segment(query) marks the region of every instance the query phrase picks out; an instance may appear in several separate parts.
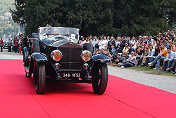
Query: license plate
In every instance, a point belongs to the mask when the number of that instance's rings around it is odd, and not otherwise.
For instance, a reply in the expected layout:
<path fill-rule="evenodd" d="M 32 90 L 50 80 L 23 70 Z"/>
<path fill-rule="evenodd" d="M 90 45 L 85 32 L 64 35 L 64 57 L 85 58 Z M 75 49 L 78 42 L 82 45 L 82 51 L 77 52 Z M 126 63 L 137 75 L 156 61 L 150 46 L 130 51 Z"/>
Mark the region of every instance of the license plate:
<path fill-rule="evenodd" d="M 76 78 L 80 78 L 80 73 L 63 73 L 63 78 L 68 78 L 72 77 Z"/>

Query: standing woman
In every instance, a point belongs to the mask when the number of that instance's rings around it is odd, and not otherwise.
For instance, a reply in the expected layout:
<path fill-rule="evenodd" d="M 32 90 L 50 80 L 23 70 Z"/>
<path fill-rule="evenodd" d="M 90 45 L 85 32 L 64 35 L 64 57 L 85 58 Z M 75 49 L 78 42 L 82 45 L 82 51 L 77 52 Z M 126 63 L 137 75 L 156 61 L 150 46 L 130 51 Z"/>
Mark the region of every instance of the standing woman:
<path fill-rule="evenodd" d="M 100 49 L 104 49 L 104 44 L 103 39 L 104 41 L 103 37 L 100 37 L 99 40 L 99 44 L 98 42 L 99 48 Z"/>
<path fill-rule="evenodd" d="M 80 42 L 79 42 L 82 47 L 83 47 L 83 46 L 86 42 L 86 41 L 82 35 Z"/>
<path fill-rule="evenodd" d="M 1 45 L 0 43 L 1 49 L 1 53 L 3 50 L 3 41 L 1 36 L 1 43 L 0 41 Z"/>
<path fill-rule="evenodd" d="M 15 54 L 18 50 L 18 42 L 17 37 L 14 42 L 14 48 L 15 46 L 14 50 L 15 48 Z"/>
<path fill-rule="evenodd" d="M 8 52 L 12 52 L 11 51 L 12 42 L 10 38 L 9 37 L 8 46 Z"/>
<path fill-rule="evenodd" d="M 20 39 L 18 43 L 19 49 L 19 53 L 22 54 L 22 43 Z"/>

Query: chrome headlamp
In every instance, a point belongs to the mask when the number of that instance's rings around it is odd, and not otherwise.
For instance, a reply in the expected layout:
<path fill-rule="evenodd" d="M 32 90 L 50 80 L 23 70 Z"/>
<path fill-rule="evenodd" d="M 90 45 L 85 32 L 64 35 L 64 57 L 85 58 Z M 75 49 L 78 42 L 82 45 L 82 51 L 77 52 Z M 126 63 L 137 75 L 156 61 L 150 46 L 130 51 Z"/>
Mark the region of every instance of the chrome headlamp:
<path fill-rule="evenodd" d="M 84 50 L 81 55 L 82 60 L 86 62 L 90 60 L 92 56 L 92 53 L 90 51 L 86 50 Z"/>
<path fill-rule="evenodd" d="M 62 54 L 60 50 L 55 50 L 51 52 L 51 58 L 55 61 L 60 61 L 63 55 Z"/>

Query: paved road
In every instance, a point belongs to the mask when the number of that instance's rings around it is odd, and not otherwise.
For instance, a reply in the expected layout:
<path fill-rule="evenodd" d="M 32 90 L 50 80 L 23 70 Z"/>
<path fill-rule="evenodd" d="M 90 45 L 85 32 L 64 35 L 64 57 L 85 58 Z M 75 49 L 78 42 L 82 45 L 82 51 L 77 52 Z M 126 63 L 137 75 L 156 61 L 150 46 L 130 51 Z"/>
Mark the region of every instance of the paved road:
<path fill-rule="evenodd" d="M 122 69 L 118 67 L 113 67 L 109 66 L 109 74 L 116 76 L 132 81 L 146 85 L 150 86 L 163 90 L 174 93 L 176 93 L 176 75 L 175 77 L 160 75 L 149 74 L 141 71 L 138 71 L 130 69 Z"/>
<path fill-rule="evenodd" d="M 132 81 L 146 85 L 150 86 L 163 90 L 174 93 L 176 93 L 176 77 L 173 77 L 161 75 L 148 74 L 144 72 L 134 70 L 130 69 L 122 69 L 117 67 L 113 67 L 109 66 L 109 74 L 126 79 Z M 0 52 L 0 59 L 22 59 L 22 55 L 21 55 L 17 53 L 11 52 L 11 53 L 6 50 L 3 51 L 5 52 Z"/>
<path fill-rule="evenodd" d="M 3 52 L 0 52 L 0 59 L 22 59 L 22 55 L 18 54 L 20 53 L 8 52 L 7 49 L 4 49 Z"/>

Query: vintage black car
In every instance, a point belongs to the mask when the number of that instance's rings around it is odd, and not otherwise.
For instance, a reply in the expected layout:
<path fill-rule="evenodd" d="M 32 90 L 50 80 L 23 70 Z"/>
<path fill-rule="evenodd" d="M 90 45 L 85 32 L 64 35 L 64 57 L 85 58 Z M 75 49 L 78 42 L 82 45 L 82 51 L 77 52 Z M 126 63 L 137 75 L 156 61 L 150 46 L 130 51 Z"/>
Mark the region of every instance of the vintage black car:
<path fill-rule="evenodd" d="M 104 93 L 106 89 L 108 81 L 108 73 L 107 62 L 111 62 L 110 61 L 109 57 L 103 54 L 93 54 L 93 48 L 90 44 L 86 43 L 83 47 L 78 44 L 79 40 L 79 29 L 74 28 L 58 27 L 39 27 L 39 33 L 33 33 L 33 35 L 28 41 L 27 45 L 24 46 L 23 51 L 23 59 L 26 75 L 26 76 L 34 79 L 35 89 L 38 94 L 43 94 L 45 91 L 46 80 L 56 80 L 64 82 L 87 83 L 92 83 L 92 86 L 95 93 L 100 95 Z"/>

